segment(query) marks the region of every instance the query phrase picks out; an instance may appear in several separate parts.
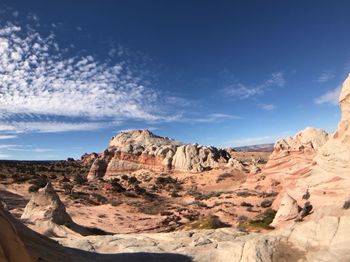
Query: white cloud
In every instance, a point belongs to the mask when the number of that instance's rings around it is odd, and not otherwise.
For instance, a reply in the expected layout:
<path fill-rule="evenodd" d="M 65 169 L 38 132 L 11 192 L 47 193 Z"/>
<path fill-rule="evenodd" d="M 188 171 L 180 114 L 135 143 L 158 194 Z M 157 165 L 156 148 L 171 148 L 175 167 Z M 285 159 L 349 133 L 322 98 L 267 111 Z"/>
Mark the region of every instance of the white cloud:
<path fill-rule="evenodd" d="M 258 106 L 262 109 L 266 111 L 271 111 L 277 108 L 274 104 L 259 104 Z"/>
<path fill-rule="evenodd" d="M 0 152 L 0 159 L 8 159 L 12 157 L 11 155 L 5 154 Z"/>
<path fill-rule="evenodd" d="M 13 139 L 17 137 L 16 135 L 0 135 L 0 140 Z"/>
<path fill-rule="evenodd" d="M 323 70 L 321 74 L 317 80 L 320 83 L 324 83 L 329 81 L 335 77 L 335 75 L 333 71 L 327 70 Z"/>
<path fill-rule="evenodd" d="M 48 148 L 42 148 L 31 145 L 27 145 L 11 144 L 0 144 L 0 149 L 7 151 L 27 152 L 36 153 L 55 152 L 59 150 Z"/>
<path fill-rule="evenodd" d="M 230 120 L 234 120 L 241 119 L 241 117 L 234 115 L 225 114 L 221 113 L 212 113 L 214 114 L 210 114 L 204 117 L 190 118 L 181 118 L 181 117 L 177 120 L 180 122 L 201 123 L 215 123 Z"/>
<path fill-rule="evenodd" d="M 231 85 L 223 89 L 224 95 L 225 93 L 228 97 L 229 96 L 237 97 L 241 99 L 245 99 L 256 95 L 262 94 L 268 90 L 273 87 L 283 87 L 286 83 L 286 81 L 282 72 L 274 72 L 276 73 L 272 73 L 271 77 L 269 79 L 265 81 L 261 84 L 253 86 L 248 86 L 241 83 Z"/>
<path fill-rule="evenodd" d="M 159 102 L 161 94 L 155 90 L 148 87 L 149 83 L 145 73 L 127 58 L 119 57 L 120 61 L 116 63 L 98 61 L 92 55 L 69 57 L 56 43 L 54 33 L 46 37 L 40 35 L 34 28 L 25 29 L 14 25 L 0 26 L 0 117 L 15 119 L 22 115 L 34 118 L 45 117 L 51 121 L 47 123 L 39 122 L 26 122 L 12 123 L 0 122 L 0 130 L 54 132 L 100 128 L 103 123 L 91 123 L 91 120 L 111 121 L 119 121 L 130 119 L 149 121 L 172 121 L 173 116 L 169 116 L 161 110 Z M 73 120 L 78 118 L 87 123 L 64 123 L 54 120 L 61 117 Z M 38 17 L 33 14 L 29 14 L 30 19 L 38 22 Z M 4 128 L 4 124 L 9 126 Z"/>
<path fill-rule="evenodd" d="M 338 86 L 337 88 L 328 91 L 322 95 L 314 99 L 314 102 L 317 104 L 328 104 L 332 105 L 337 106 L 339 102 L 339 98 L 341 90 L 341 86 Z"/>
<path fill-rule="evenodd" d="M 66 132 L 77 131 L 90 131 L 108 127 L 113 127 L 119 125 L 120 123 L 116 121 L 108 122 L 72 122 L 44 121 L 29 122 L 21 121 L 13 122 L 2 124 L 0 122 L 0 131 L 12 132 L 17 133 L 33 132 L 44 133 Z"/>
<path fill-rule="evenodd" d="M 0 144 L 0 149 L 7 149 L 11 148 L 18 147 L 18 145 L 8 144 Z"/>

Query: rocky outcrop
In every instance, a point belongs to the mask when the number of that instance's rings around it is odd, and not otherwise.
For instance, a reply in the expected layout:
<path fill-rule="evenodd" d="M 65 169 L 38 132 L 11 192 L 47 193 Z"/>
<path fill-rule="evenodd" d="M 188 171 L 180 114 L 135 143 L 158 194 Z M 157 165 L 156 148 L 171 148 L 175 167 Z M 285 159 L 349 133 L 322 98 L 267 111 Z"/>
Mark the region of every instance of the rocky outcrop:
<path fill-rule="evenodd" d="M 342 114 L 337 130 L 333 136 L 329 140 L 320 151 L 315 159 L 320 167 L 326 171 L 333 172 L 335 167 L 336 167 L 342 170 L 350 170 L 350 74 L 343 84 L 341 93 L 339 98 L 339 102 Z"/>
<path fill-rule="evenodd" d="M 282 156 L 289 154 L 293 152 L 307 151 L 311 151 L 311 154 L 315 152 L 324 145 L 327 141 L 329 136 L 328 133 L 323 130 L 315 128 L 307 127 L 307 128 L 299 132 L 293 137 L 288 137 L 280 140 L 275 143 L 274 150 L 269 159 L 276 159 Z"/>
<path fill-rule="evenodd" d="M 122 132 L 115 137 L 113 137 L 104 153 L 99 156 L 94 162 L 87 178 L 91 180 L 104 176 L 109 177 L 122 172 L 130 172 L 141 169 L 149 169 L 161 171 L 173 170 L 182 171 L 199 172 L 216 167 L 222 164 L 224 165 L 231 158 L 227 151 L 213 147 L 201 146 L 197 144 L 185 144 L 166 137 L 157 136 L 147 130 L 133 130 L 135 131 Z"/>
<path fill-rule="evenodd" d="M 177 148 L 172 160 L 172 167 L 177 170 L 184 171 L 188 171 L 201 172 L 209 168 L 215 167 L 219 165 L 219 163 L 227 163 L 230 157 L 228 153 L 224 150 L 218 149 L 214 147 L 210 147 L 200 146 L 196 144 L 192 145 L 184 145 L 177 147 Z"/>
<path fill-rule="evenodd" d="M 234 158 L 230 158 L 225 166 L 231 168 L 238 169 L 236 170 L 244 171 L 245 169 L 243 164 L 238 160 Z"/>
<path fill-rule="evenodd" d="M 205 262 L 218 261 L 222 262 L 231 261 L 256 261 L 260 262 L 301 261 L 337 261 L 342 262 L 349 261 L 350 257 L 349 242 L 348 237 L 350 233 L 350 219 L 348 216 L 342 217 L 333 217 L 329 216 L 316 221 L 297 223 L 269 234 L 243 233 L 231 228 L 224 228 L 213 230 L 193 230 L 189 232 L 183 231 L 168 233 L 160 233 L 122 234 L 111 236 L 87 237 L 81 240 L 57 239 L 63 245 L 85 250 L 104 253 L 133 252 L 150 252 L 157 253 L 162 252 L 182 254 L 198 262 Z"/>
<path fill-rule="evenodd" d="M 17 229 L 13 223 L 11 223 L 11 216 L 4 208 L 0 202 L 0 261 L 8 262 L 15 261 L 31 262 L 34 261 L 29 254 L 27 249 L 18 234 Z"/>
<path fill-rule="evenodd" d="M 21 220 L 35 230 L 48 236 L 67 237 L 73 237 L 91 235 L 101 235 L 110 234 L 104 231 L 79 225 L 75 223 L 67 212 L 64 205 L 50 183 L 49 182 L 46 186 L 33 193 L 32 197 L 26 206 L 22 215 Z"/>
<path fill-rule="evenodd" d="M 81 160 L 80 160 L 83 165 L 87 166 L 91 166 L 94 161 L 99 157 L 99 154 L 98 154 L 94 152 L 89 154 L 86 153 L 81 156 Z"/>
<path fill-rule="evenodd" d="M 342 114 L 337 130 L 329 139 L 318 151 L 315 158 L 311 173 L 307 176 L 297 181 L 296 188 L 308 185 L 311 196 L 309 200 L 314 208 L 314 217 L 321 217 L 327 214 L 339 214 L 343 212 L 342 208 L 341 208 L 345 200 L 349 198 L 350 178 L 349 174 L 350 166 L 350 74 L 343 84 L 339 100 L 339 102 Z"/>
<path fill-rule="evenodd" d="M 272 226 L 274 227 L 278 225 L 282 222 L 291 220 L 296 219 L 299 213 L 300 209 L 296 200 L 289 195 L 288 193 L 284 193 L 284 195 L 282 199 L 281 200 L 280 205 L 277 212 L 275 217 L 271 225 Z"/>
<path fill-rule="evenodd" d="M 58 225 L 63 225 L 73 223 L 71 218 L 66 211 L 66 209 L 62 202 L 50 183 L 48 183 L 45 187 L 38 190 L 38 192 L 33 193 L 31 200 L 27 204 L 21 217 L 21 219 L 34 223 L 40 223 L 44 221 L 49 221 L 54 223 Z"/>

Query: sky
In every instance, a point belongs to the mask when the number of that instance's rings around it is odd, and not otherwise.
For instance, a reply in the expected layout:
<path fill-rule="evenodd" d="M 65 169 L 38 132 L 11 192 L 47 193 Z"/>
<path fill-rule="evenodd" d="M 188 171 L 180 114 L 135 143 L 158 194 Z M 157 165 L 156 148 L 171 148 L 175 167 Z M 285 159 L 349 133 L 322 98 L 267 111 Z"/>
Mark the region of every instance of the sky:
<path fill-rule="evenodd" d="M 183 142 L 224 147 L 272 143 L 281 138 L 292 135 L 308 126 L 320 128 L 333 133 L 340 118 L 338 99 L 341 84 L 350 72 L 349 0 L 283 1 L 168 0 L 88 1 L 0 0 L 0 159 L 20 159 L 41 160 L 79 158 L 84 152 L 101 152 L 106 148 L 111 137 L 121 131 L 135 129 L 148 129 L 158 135 L 170 137 Z"/>

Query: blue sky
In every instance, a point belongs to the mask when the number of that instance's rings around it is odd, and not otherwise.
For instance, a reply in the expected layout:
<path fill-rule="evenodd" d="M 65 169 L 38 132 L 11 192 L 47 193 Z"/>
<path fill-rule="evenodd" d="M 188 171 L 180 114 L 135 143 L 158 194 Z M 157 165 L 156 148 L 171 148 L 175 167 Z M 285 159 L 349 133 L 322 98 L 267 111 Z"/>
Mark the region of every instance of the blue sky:
<path fill-rule="evenodd" d="M 94 1 L 26 1 L 0 1 L 0 159 L 64 159 L 68 157 L 78 157 L 85 152 L 102 151 L 112 136 L 121 130 L 146 128 L 160 135 L 172 137 L 180 141 L 223 147 L 267 143 L 295 133 L 309 125 L 333 132 L 341 115 L 337 103 L 339 87 L 350 71 L 349 1 L 156 1 Z"/>

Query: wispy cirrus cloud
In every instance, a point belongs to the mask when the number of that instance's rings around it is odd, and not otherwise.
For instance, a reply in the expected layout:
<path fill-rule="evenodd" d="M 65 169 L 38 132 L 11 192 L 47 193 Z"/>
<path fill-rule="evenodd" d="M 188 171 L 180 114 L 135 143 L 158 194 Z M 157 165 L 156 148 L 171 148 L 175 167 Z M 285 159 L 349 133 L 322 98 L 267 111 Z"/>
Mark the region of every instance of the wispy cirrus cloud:
<path fill-rule="evenodd" d="M 317 82 L 322 83 L 328 82 L 329 81 L 335 77 L 335 73 L 333 71 L 329 70 L 326 70 L 322 71 L 321 75 L 318 77 Z"/>
<path fill-rule="evenodd" d="M 12 154 L 12 153 L 25 152 L 25 153 L 29 152 L 35 154 L 47 153 L 52 152 L 56 152 L 61 151 L 57 149 L 47 148 L 38 147 L 34 145 L 30 145 L 12 144 L 0 144 L 0 150 L 1 150 L 0 154 L 0 158 L 7 158 L 13 155 Z"/>
<path fill-rule="evenodd" d="M 2 140 L 13 139 L 17 137 L 16 135 L 0 135 L 0 140 Z"/>
<path fill-rule="evenodd" d="M 227 87 L 222 90 L 225 95 L 227 96 L 236 97 L 240 99 L 246 99 L 250 97 L 262 94 L 270 89 L 270 88 L 275 87 L 283 87 L 286 83 L 286 81 L 282 72 L 276 72 L 271 74 L 271 77 L 260 84 L 251 86 L 240 83 L 227 86 Z"/>
<path fill-rule="evenodd" d="M 198 123 L 217 123 L 230 120 L 238 120 L 242 118 L 239 116 L 229 114 L 221 113 L 212 113 L 204 116 L 194 117 L 183 117 L 179 116 L 177 122 L 181 122 Z"/>
<path fill-rule="evenodd" d="M 329 104 L 334 106 L 338 106 L 340 93 L 341 91 L 341 86 L 339 86 L 334 89 L 328 91 L 322 95 L 314 99 L 314 102 L 317 104 Z"/>
<path fill-rule="evenodd" d="M 258 106 L 262 109 L 266 111 L 271 111 L 277 108 L 277 106 L 273 104 L 258 104 Z"/>
<path fill-rule="evenodd" d="M 9 122 L 0 126 L 0 131 L 8 132 L 21 133 L 31 132 L 44 133 L 68 132 L 77 131 L 91 131 L 96 130 L 101 128 L 114 127 L 119 125 L 119 122 L 115 121 L 109 122 L 71 122 L 49 121 L 37 121 L 33 122 L 27 121 L 12 121 L 14 122 Z"/>

